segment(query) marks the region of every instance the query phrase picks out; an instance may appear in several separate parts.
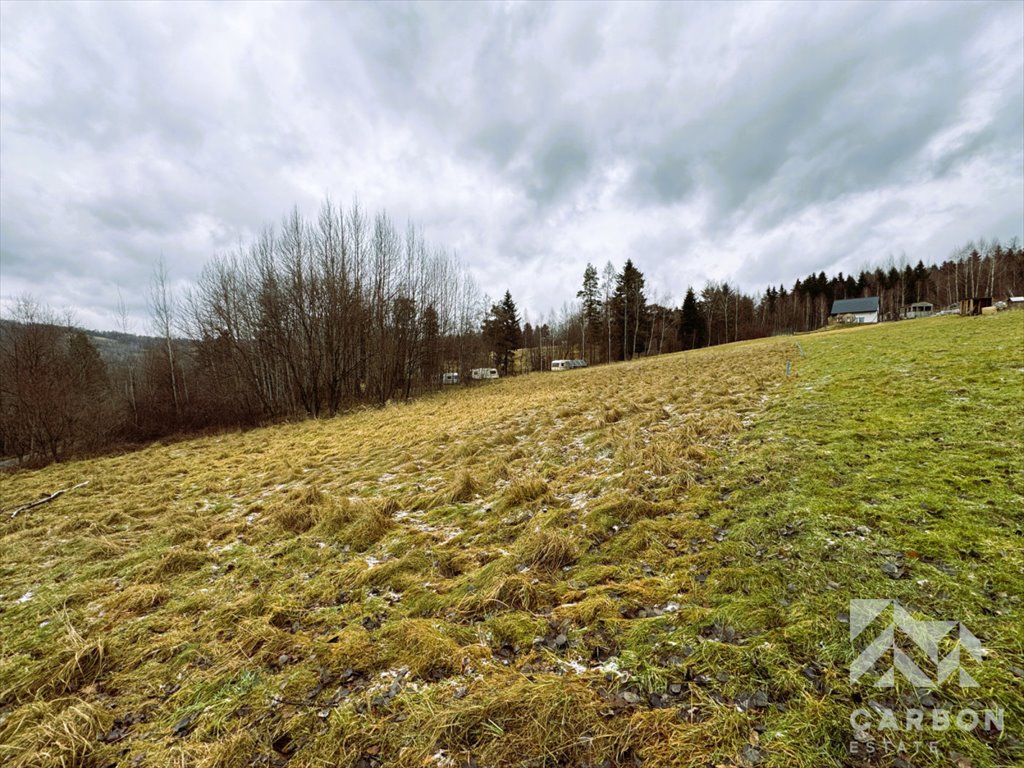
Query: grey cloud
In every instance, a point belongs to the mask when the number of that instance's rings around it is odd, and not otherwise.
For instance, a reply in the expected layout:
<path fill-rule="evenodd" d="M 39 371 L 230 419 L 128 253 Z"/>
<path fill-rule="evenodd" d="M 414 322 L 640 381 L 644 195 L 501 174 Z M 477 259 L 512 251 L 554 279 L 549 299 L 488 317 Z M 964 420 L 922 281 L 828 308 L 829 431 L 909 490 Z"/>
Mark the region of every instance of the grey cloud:
<path fill-rule="evenodd" d="M 663 148 L 658 154 L 652 152 L 639 159 L 633 171 L 631 193 L 641 200 L 654 204 L 665 204 L 669 205 L 681 202 L 694 190 L 695 182 L 691 168 L 691 159 L 681 138 Z"/>
<path fill-rule="evenodd" d="M 537 201 L 542 204 L 552 202 L 568 189 L 577 185 L 585 179 L 590 167 L 591 160 L 589 147 L 579 126 L 567 125 L 557 128 L 539 142 L 532 154 L 533 161 L 520 173 L 523 183 Z"/>
<path fill-rule="evenodd" d="M 493 163 L 497 170 L 504 170 L 518 154 L 522 146 L 526 133 L 526 129 L 522 124 L 507 120 L 501 120 L 480 127 L 476 133 L 469 138 L 467 149 L 471 151 L 476 150 L 487 160 Z"/>
<path fill-rule="evenodd" d="M 120 284 L 143 316 L 145 284 L 159 254 L 185 285 L 208 258 L 280 219 L 294 204 L 312 215 L 322 195 L 387 207 L 397 222 L 411 217 L 431 241 L 457 249 L 492 296 L 508 287 L 535 317 L 571 298 L 586 262 L 634 260 L 677 298 L 688 282 L 727 278 L 752 288 L 901 251 L 931 259 L 944 239 L 1021 235 L 1024 178 L 1024 12 L 1019 4 L 524 4 L 103 5 L 6 4 L 0 25 L 0 295 L 26 290 L 73 304 L 96 319 L 110 314 Z M 919 221 L 930 221 L 930 232 L 910 232 Z"/>
<path fill-rule="evenodd" d="M 740 219 L 754 217 L 761 227 L 772 227 L 803 208 L 912 177 L 918 153 L 933 135 L 956 119 L 966 97 L 979 86 L 976 69 L 948 52 L 963 45 L 965 35 L 982 27 L 976 8 L 937 9 L 926 17 L 888 19 L 877 7 L 863 6 L 845 25 L 872 29 L 871 45 L 855 45 L 839 35 L 843 27 L 836 26 L 834 40 L 808 40 L 795 17 L 793 28 L 777 30 L 786 39 L 769 49 L 744 76 L 730 83 L 718 103 L 675 130 L 688 136 L 682 154 L 709 186 L 719 214 L 718 231 L 729 230 Z M 638 149 L 637 195 L 647 191 L 654 200 L 672 201 L 672 195 L 659 194 L 657 179 L 649 170 L 671 167 L 656 144 Z M 1010 130 L 1020 134 L 1019 115 Z M 682 197 L 687 187 L 676 190 Z"/>

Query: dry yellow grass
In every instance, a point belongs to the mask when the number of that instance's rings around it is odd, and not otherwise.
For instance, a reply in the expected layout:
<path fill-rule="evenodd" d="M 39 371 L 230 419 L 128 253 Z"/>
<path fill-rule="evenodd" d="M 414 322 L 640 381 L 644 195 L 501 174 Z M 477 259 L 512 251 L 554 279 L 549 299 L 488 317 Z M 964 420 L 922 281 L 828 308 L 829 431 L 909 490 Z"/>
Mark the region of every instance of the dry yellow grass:
<path fill-rule="evenodd" d="M 0 559 L 0 759 L 19 766 L 466 765 L 650 765 L 739 764 L 759 713 L 735 710 L 741 687 L 765 687 L 792 712 L 822 706 L 798 670 L 812 652 L 789 622 L 800 620 L 800 603 L 786 619 L 777 607 L 787 580 L 805 582 L 752 559 L 763 546 L 786 547 L 766 513 L 747 513 L 735 500 L 738 486 L 779 494 L 788 483 L 767 466 L 791 455 L 758 427 L 799 393 L 801 363 L 792 340 L 778 338 L 600 368 L 516 378 L 332 419 L 149 447 L 136 453 L 64 464 L 0 478 L 0 505 L 7 509 L 88 479 L 90 484 L 1 524 Z M 835 750 L 812 746 L 830 725 L 763 749 L 764 765 L 835 765 Z M 810 356 L 870 343 L 870 334 L 846 331 L 801 341 Z M 754 654 L 743 638 L 769 630 L 784 655 Z M 771 727 L 796 727 L 780 708 Z M 821 585 L 818 573 L 806 575 L 808 591 Z M 796 376 L 785 377 L 786 359 L 794 360 Z"/>

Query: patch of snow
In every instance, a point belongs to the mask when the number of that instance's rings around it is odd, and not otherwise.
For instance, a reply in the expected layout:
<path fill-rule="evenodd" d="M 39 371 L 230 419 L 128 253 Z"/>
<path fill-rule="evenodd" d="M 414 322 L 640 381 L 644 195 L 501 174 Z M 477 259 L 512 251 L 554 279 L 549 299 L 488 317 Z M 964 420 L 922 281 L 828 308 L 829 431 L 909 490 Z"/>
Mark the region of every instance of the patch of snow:
<path fill-rule="evenodd" d="M 569 495 L 570 508 L 574 510 L 582 510 L 586 508 L 586 504 L 590 494 L 586 492 L 581 492 Z"/>
<path fill-rule="evenodd" d="M 439 768 L 454 768 L 456 764 L 455 760 L 450 756 L 446 754 L 445 750 L 441 749 L 433 755 L 427 760 L 427 764 L 433 764 L 439 766 Z"/>
<path fill-rule="evenodd" d="M 20 597 L 18 598 L 17 602 L 22 604 L 30 601 L 34 597 L 34 593 L 30 590 L 25 593 Z"/>
<path fill-rule="evenodd" d="M 629 672 L 621 670 L 618 665 L 619 661 L 617 657 L 611 657 L 604 663 L 595 667 L 594 669 L 605 674 L 611 674 L 618 677 L 629 678 Z"/>
<path fill-rule="evenodd" d="M 374 681 L 367 689 L 368 692 L 373 692 L 389 685 L 394 681 L 401 681 L 405 679 L 409 672 L 409 667 L 402 667 L 381 671 L 378 675 L 378 680 Z"/>
<path fill-rule="evenodd" d="M 597 673 L 608 676 L 612 676 L 624 681 L 630 678 L 629 672 L 619 668 L 619 661 L 617 657 L 612 657 L 603 663 L 595 666 L 588 666 L 580 661 L 576 660 L 561 661 L 560 666 L 563 671 L 571 671 L 578 675 L 590 673 Z"/>

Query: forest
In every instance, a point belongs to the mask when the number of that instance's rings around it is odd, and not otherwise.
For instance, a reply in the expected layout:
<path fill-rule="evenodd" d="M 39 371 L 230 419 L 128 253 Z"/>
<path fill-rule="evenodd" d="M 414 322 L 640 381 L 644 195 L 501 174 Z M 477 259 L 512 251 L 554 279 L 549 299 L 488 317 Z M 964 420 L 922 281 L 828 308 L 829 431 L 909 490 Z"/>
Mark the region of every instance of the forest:
<path fill-rule="evenodd" d="M 190 290 L 175 296 L 164 260 L 155 267 L 148 298 L 151 339 L 134 336 L 122 301 L 118 321 L 122 338 L 135 347 L 120 355 L 101 354 L 92 334 L 75 327 L 73 315 L 55 311 L 31 296 L 20 297 L 6 308 L 0 326 L 0 453 L 9 463 L 36 464 L 177 435 L 331 415 L 354 408 L 400 402 L 440 387 L 444 372 L 458 372 L 465 386 L 473 367 L 496 367 L 502 376 L 548 370 L 552 358 L 578 358 L 601 364 L 766 336 L 813 331 L 828 324 L 832 300 L 878 295 L 884 320 L 898 320 L 907 304 L 925 300 L 942 308 L 974 295 L 1001 299 L 1024 292 L 1024 250 L 1017 241 L 980 240 L 960 246 L 941 262 L 911 264 L 889 257 L 884 265 L 852 275 L 819 273 L 750 294 L 725 282 L 709 282 L 698 290 L 690 286 L 648 286 L 641 268 L 629 257 L 621 267 L 587 265 L 578 286 L 567 286 L 563 308 L 531 322 L 507 290 L 496 302 L 482 292 L 455 255 L 427 243 L 412 224 L 401 232 L 383 211 L 370 216 L 355 204 L 345 210 L 325 201 L 315 219 L 306 219 L 295 209 L 278 227 L 266 229 L 246 247 L 210 260 Z"/>

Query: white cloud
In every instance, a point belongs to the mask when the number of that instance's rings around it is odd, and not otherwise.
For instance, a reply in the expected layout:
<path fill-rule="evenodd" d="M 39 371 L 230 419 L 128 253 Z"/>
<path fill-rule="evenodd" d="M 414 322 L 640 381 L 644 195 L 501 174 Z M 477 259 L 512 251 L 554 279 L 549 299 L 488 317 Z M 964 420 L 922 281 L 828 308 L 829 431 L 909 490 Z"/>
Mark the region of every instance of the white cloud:
<path fill-rule="evenodd" d="M 693 4 L 541 5 L 129 4 L 93 5 L 5 3 L 0 10 L 0 296 L 29 291 L 57 306 L 72 306 L 85 326 L 110 327 L 120 285 L 142 330 L 148 274 L 161 254 L 182 283 L 196 276 L 205 260 L 281 220 L 293 205 L 312 215 L 323 196 L 387 210 L 400 225 L 411 218 L 432 243 L 455 251 L 495 298 L 508 288 L 534 319 L 574 298 L 585 264 L 635 260 L 653 292 L 679 301 L 687 284 L 725 278 L 751 291 L 821 270 L 853 270 L 896 253 L 930 261 L 973 236 L 1020 236 L 1024 206 L 1024 11 L 1019 4 Z"/>

